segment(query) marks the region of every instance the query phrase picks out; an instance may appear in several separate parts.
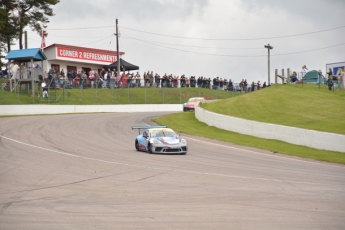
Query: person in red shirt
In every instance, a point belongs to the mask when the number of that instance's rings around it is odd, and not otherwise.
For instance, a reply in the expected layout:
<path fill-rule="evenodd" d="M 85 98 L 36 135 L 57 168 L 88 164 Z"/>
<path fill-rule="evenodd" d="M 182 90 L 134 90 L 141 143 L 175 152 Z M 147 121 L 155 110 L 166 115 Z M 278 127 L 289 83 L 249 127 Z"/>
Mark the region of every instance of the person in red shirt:
<path fill-rule="evenodd" d="M 127 86 L 127 77 L 124 71 L 122 74 L 122 80 L 123 88 L 126 88 Z"/>

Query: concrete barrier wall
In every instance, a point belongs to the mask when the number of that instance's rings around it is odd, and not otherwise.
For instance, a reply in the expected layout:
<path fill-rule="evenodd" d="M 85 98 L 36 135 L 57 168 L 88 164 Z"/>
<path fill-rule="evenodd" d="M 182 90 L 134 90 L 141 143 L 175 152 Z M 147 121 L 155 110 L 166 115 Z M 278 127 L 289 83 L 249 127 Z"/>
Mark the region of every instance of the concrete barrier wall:
<path fill-rule="evenodd" d="M 205 110 L 197 106 L 195 110 L 195 115 L 198 120 L 207 124 L 210 126 L 214 126 L 218 128 L 243 134 L 249 135 L 262 138 L 279 140 L 293 144 L 307 146 L 312 148 L 335 151 L 341 152 L 345 152 L 345 135 L 336 134 L 304 129 L 285 126 L 252 121 L 234 117 L 222 115 Z"/>
<path fill-rule="evenodd" d="M 183 106 L 179 104 L 142 104 L 134 105 L 97 105 L 93 106 L 85 105 L 0 105 L 0 116 L 9 115 L 24 115 L 47 114 L 54 114 L 77 113 L 90 113 L 113 112 L 170 112 L 181 111 L 183 110 Z"/>

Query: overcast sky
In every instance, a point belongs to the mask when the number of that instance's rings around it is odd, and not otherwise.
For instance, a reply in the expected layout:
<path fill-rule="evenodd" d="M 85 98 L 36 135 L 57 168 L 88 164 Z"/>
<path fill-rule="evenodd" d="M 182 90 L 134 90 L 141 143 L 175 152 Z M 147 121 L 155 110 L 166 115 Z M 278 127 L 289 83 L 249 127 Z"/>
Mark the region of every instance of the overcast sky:
<path fill-rule="evenodd" d="M 116 50 L 115 27 L 115 19 L 119 19 L 120 41 L 120 51 L 125 52 L 123 59 L 140 67 L 140 73 L 152 70 L 162 75 L 166 73 L 176 75 L 213 77 L 217 76 L 239 82 L 243 77 L 250 81 L 267 81 L 267 50 L 263 47 L 268 43 L 274 47 L 271 51 L 271 83 L 273 79 L 275 69 L 289 68 L 293 71 L 301 71 L 301 66 L 306 65 L 309 70 L 314 70 L 322 69 L 325 73 L 326 63 L 345 62 L 345 0 L 291 0 L 287 1 L 271 0 L 129 0 L 62 0 L 59 4 L 53 7 L 55 16 L 51 17 L 47 30 L 46 45 L 55 43 L 112 50 Z M 41 39 L 38 35 L 32 32 L 27 27 L 29 48 L 39 47 Z M 17 44 L 13 49 L 19 49 Z"/>

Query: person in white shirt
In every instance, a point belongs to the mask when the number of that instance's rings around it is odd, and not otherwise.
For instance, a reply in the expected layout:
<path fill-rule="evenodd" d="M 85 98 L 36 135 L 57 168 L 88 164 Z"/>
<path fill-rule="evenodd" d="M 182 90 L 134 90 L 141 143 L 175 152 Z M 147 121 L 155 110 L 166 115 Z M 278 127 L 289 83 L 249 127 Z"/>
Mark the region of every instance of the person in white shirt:
<path fill-rule="evenodd" d="M 42 91 L 42 95 L 44 98 L 48 98 L 48 91 L 46 81 L 43 81 L 41 84 Z"/>
<path fill-rule="evenodd" d="M 302 76 L 303 78 L 308 71 L 307 67 L 305 66 L 307 65 L 303 65 L 302 67 L 302 71 L 301 74 L 302 72 Z"/>

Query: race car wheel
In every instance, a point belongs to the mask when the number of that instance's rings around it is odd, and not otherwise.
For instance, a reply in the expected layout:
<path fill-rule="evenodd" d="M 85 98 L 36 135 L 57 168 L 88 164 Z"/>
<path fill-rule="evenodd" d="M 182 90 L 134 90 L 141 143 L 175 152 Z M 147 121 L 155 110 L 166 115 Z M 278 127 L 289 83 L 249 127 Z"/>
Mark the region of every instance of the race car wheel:
<path fill-rule="evenodd" d="M 148 151 L 151 155 L 152 153 L 152 147 L 150 143 L 148 146 Z"/>
<path fill-rule="evenodd" d="M 139 144 L 137 140 L 135 140 L 135 147 L 138 152 L 139 150 Z"/>

